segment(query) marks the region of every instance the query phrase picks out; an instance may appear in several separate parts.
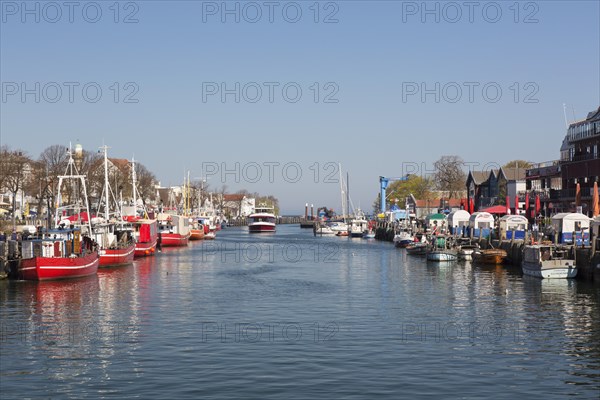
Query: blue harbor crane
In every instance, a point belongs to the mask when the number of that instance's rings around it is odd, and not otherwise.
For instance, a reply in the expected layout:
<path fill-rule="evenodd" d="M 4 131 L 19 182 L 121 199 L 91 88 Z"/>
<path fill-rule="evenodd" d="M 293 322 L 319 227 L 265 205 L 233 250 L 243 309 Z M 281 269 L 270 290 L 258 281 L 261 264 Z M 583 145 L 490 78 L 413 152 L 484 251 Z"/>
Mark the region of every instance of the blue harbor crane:
<path fill-rule="evenodd" d="M 387 177 L 381 176 L 379 177 L 380 187 L 380 212 L 383 213 L 385 212 L 386 206 L 385 208 L 386 202 L 385 203 L 386 196 L 386 188 L 387 188 L 390 181 L 404 181 L 408 180 L 409 176 L 410 175 L 407 175 L 403 177 Z"/>

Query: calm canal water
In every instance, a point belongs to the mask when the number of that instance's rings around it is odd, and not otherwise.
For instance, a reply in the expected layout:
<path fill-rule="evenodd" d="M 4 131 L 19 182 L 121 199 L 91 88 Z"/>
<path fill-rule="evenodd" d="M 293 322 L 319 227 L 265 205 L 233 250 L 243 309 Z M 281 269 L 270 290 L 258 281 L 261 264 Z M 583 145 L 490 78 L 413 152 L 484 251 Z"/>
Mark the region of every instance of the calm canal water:
<path fill-rule="evenodd" d="M 600 286 L 576 281 L 544 281 L 521 276 L 519 269 L 508 267 L 482 267 L 465 264 L 434 265 L 410 256 L 390 244 L 371 240 L 313 236 L 311 231 L 292 226 L 279 226 L 276 235 L 249 235 L 244 228 L 230 228 L 220 232 L 217 241 L 192 243 L 186 248 L 164 249 L 163 253 L 123 268 L 103 270 L 93 277 L 71 282 L 0 282 L 0 391 L 2 399 L 43 398 L 225 398 L 442 398 L 597 398 L 600 391 Z"/>

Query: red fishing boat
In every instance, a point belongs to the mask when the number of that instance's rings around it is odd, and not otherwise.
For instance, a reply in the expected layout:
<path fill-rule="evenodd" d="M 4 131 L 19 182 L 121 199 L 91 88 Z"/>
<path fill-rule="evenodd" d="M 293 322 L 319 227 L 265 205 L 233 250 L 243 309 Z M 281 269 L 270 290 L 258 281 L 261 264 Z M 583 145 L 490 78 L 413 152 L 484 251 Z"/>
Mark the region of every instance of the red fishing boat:
<path fill-rule="evenodd" d="M 108 169 L 107 146 L 102 146 L 104 157 L 104 171 L 105 179 L 103 191 L 104 213 L 104 218 L 96 218 L 96 223 L 92 225 L 92 237 L 99 245 L 100 267 L 108 267 L 125 265 L 133 262 L 135 247 L 135 241 L 133 235 L 133 229 L 131 225 L 124 222 L 120 210 L 111 214 L 110 209 L 112 192 L 109 183 Z M 112 204 L 116 206 L 118 204 L 113 194 Z"/>
<path fill-rule="evenodd" d="M 135 165 L 135 161 L 132 157 L 131 163 L 132 185 L 133 205 L 129 207 L 123 207 L 125 216 L 122 218 L 133 225 L 133 233 L 135 240 L 134 258 L 150 256 L 154 255 L 157 249 L 158 231 L 158 225 L 156 219 L 148 219 L 148 213 L 142 200 L 141 205 L 141 214 L 138 214 L 138 198 L 139 192 L 137 186 L 136 170 Z M 138 215 L 144 215 L 147 218 L 143 218 Z"/>
<path fill-rule="evenodd" d="M 161 246 L 165 247 L 187 246 L 190 237 L 189 222 L 188 218 L 178 215 L 164 214 L 162 213 L 158 215 L 158 228 L 161 239 Z"/>
<path fill-rule="evenodd" d="M 190 219 L 191 224 L 190 231 L 190 240 L 194 241 L 196 240 L 200 240 L 204 239 L 205 235 L 205 232 L 204 225 L 199 222 L 200 221 L 195 221 L 192 219 Z"/>
<path fill-rule="evenodd" d="M 81 237 L 79 229 L 63 229 L 61 230 L 52 230 L 46 232 L 47 239 L 40 239 L 26 240 L 22 242 L 22 251 L 23 257 L 18 269 L 18 278 L 26 280 L 45 280 L 77 278 L 96 274 L 99 264 L 99 259 L 96 246 L 87 236 Z"/>
<path fill-rule="evenodd" d="M 99 245 L 100 267 L 120 266 L 132 263 L 136 244 L 133 235 L 133 230 L 130 226 L 116 223 L 111 223 L 107 224 L 101 224 L 93 226 L 93 234 L 92 236 Z"/>
<path fill-rule="evenodd" d="M 133 223 L 136 240 L 134 257 L 142 257 L 154 255 L 156 250 L 158 235 L 158 226 L 156 220 L 143 219 L 139 219 L 133 222 Z"/>
<path fill-rule="evenodd" d="M 21 241 L 21 251 L 22 257 L 17 268 L 18 278 L 28 280 L 43 280 L 77 278 L 96 274 L 99 264 L 97 245 L 90 237 L 81 234 L 80 227 L 75 228 L 74 221 L 63 219 L 63 216 L 76 215 L 78 225 L 86 227 L 87 232 L 91 232 L 90 217 L 83 223 L 81 219 L 82 202 L 85 206 L 85 212 L 89 217 L 89 206 L 86 187 L 85 175 L 80 175 L 75 166 L 71 151 L 69 148 L 69 161 L 64 175 L 60 176 L 57 189 L 57 203 L 55 221 L 59 229 L 49 230 L 39 234 L 38 239 Z M 67 205 L 63 204 L 62 195 L 65 189 L 63 185 L 66 181 L 70 182 L 71 188 L 75 187 L 74 183 L 78 183 L 82 193 L 82 198 L 77 192 L 68 197 L 74 202 Z M 83 151 L 79 145 L 75 151 Z"/>

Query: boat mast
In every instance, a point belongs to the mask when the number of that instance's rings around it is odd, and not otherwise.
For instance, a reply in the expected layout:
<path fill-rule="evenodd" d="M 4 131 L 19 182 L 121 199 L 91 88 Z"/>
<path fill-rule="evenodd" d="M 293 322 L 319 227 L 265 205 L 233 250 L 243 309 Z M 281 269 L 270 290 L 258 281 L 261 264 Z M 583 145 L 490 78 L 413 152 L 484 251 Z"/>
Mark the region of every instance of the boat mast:
<path fill-rule="evenodd" d="M 349 188 L 349 172 L 347 172 L 346 187 L 346 202 L 348 214 L 349 216 L 350 211 L 350 207 Z"/>
<path fill-rule="evenodd" d="M 341 167 L 341 163 L 338 163 L 339 174 L 340 184 L 341 204 L 342 206 L 342 214 L 344 222 L 346 222 L 345 200 L 344 187 L 342 173 Z"/>
<path fill-rule="evenodd" d="M 87 223 L 89 231 L 87 232 L 91 233 L 91 218 L 86 186 L 85 179 L 85 175 L 80 175 L 74 162 L 72 155 L 71 145 L 70 143 L 68 153 L 69 159 L 64 175 L 58 176 L 59 180 L 57 190 L 57 206 L 55 210 L 55 226 L 60 222 L 60 214 L 65 207 L 62 203 L 62 185 L 65 179 L 71 179 L 69 180 L 79 179 L 83 190 L 83 195 L 85 203 L 86 211 L 88 214 L 88 219 Z M 81 215 L 79 211 L 79 206 L 77 209 L 78 218 L 81 219 Z M 69 205 L 68 208 L 74 208 L 73 205 Z M 77 206 L 79 205 L 79 197 L 78 197 Z M 73 189 L 73 182 L 70 183 Z M 81 195 L 77 193 L 78 196 Z"/>
<path fill-rule="evenodd" d="M 188 169 L 187 174 L 187 180 L 186 197 L 187 209 L 186 216 L 189 216 L 191 213 L 191 208 L 192 208 L 191 204 L 190 191 L 191 191 L 190 184 L 190 172 Z"/>
<path fill-rule="evenodd" d="M 108 222 L 110 218 L 109 211 L 109 191 L 110 191 L 109 187 L 108 166 L 107 151 L 108 147 L 105 145 L 99 148 L 104 151 L 104 174 L 105 180 L 104 184 L 105 188 L 104 187 L 105 195 L 105 218 L 106 222 Z"/>
<path fill-rule="evenodd" d="M 133 191 L 132 189 L 135 216 L 137 216 L 137 195 L 136 180 L 135 161 L 133 156 L 131 161 L 132 175 L 132 181 Z"/>

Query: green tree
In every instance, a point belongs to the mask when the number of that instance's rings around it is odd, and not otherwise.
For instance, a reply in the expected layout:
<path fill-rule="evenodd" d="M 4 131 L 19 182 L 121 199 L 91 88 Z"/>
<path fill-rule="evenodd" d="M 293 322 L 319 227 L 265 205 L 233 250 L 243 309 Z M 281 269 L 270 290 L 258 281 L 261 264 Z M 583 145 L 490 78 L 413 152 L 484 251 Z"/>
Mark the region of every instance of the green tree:
<path fill-rule="evenodd" d="M 404 208 L 406 199 L 412 194 L 417 199 L 427 200 L 432 198 L 432 192 L 434 184 L 432 179 L 423 177 L 416 175 L 410 175 L 406 181 L 395 181 L 390 183 L 386 191 L 386 204 L 397 204 L 400 208 Z M 380 195 L 379 192 L 373 204 L 373 209 L 376 215 L 380 210 Z"/>

